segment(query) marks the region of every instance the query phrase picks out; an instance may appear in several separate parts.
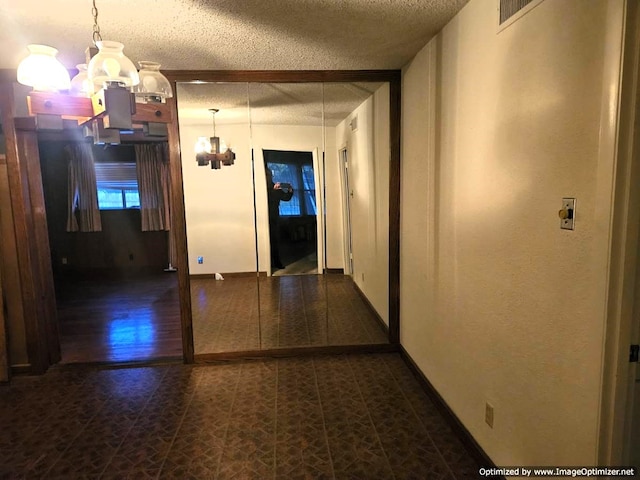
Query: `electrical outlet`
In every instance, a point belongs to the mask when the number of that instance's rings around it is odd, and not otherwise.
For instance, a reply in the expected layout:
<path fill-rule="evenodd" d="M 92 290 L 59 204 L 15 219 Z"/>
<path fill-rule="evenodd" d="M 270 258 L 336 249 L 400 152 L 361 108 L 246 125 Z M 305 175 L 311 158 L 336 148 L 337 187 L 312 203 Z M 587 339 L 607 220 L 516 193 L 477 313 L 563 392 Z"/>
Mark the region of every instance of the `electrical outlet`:
<path fill-rule="evenodd" d="M 65 265 L 68 263 L 67 257 L 63 257 L 61 258 L 61 262 L 64 266 Z"/>
<path fill-rule="evenodd" d="M 494 418 L 494 408 L 491 404 L 487 402 L 486 404 L 485 411 L 485 421 L 489 427 L 493 428 Z"/>
<path fill-rule="evenodd" d="M 204 258 L 203 260 L 203 256 L 198 256 L 197 259 L 198 264 L 203 264 Z"/>

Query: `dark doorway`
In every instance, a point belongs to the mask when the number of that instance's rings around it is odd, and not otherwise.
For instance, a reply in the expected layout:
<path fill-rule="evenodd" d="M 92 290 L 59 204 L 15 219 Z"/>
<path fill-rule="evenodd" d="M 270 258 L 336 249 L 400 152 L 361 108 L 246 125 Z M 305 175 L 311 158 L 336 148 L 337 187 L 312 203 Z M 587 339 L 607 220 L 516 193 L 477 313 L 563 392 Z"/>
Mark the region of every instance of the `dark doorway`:
<path fill-rule="evenodd" d="M 263 156 L 267 173 L 270 205 L 269 215 L 270 238 L 272 257 L 271 266 L 272 274 L 277 275 L 300 274 L 317 274 L 317 213 L 315 175 L 313 163 L 313 156 L 311 152 L 263 150 Z M 280 185 L 285 193 L 291 188 L 293 195 L 274 195 L 274 188 L 278 189 Z"/>
<path fill-rule="evenodd" d="M 136 170 L 136 155 L 132 145 L 93 147 L 98 203 L 101 221 L 101 231 L 67 231 L 69 202 L 68 165 L 65 149 L 70 141 L 40 141 L 39 147 L 51 258 L 55 289 L 62 363 L 120 363 L 180 358 L 182 354 L 178 284 L 175 274 L 165 272 L 168 259 L 168 233 L 164 231 L 142 231 Z"/>

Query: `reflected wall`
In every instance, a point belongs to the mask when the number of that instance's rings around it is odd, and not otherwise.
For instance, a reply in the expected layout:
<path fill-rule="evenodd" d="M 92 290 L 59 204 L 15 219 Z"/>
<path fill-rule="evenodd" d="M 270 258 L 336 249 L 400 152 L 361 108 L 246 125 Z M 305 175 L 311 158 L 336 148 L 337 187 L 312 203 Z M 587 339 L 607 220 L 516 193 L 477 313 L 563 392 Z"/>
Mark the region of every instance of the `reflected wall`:
<path fill-rule="evenodd" d="M 199 354 L 308 346 L 386 343 L 389 338 L 379 323 L 389 323 L 389 87 L 388 83 L 178 83 L 176 88 L 182 160 L 186 225 L 195 353 Z M 315 275 L 299 275 L 291 265 L 275 270 L 271 259 L 265 164 L 265 151 L 300 152 L 311 153 L 315 191 Z M 199 136 L 213 136 L 213 123 L 209 108 L 220 109 L 215 118 L 216 134 L 236 152 L 236 164 L 216 170 L 196 165 L 194 145 Z M 290 226 L 300 219 L 287 218 Z"/>

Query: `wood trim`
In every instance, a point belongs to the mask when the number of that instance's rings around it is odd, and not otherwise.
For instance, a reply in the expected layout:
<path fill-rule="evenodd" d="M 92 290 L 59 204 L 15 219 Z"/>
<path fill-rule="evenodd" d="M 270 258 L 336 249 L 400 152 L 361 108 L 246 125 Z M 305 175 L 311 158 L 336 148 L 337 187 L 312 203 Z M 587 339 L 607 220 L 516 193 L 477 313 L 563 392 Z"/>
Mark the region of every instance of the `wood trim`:
<path fill-rule="evenodd" d="M 220 274 L 225 278 L 236 278 L 259 277 L 267 277 L 266 272 L 261 272 L 249 271 L 247 272 L 226 272 L 228 273 L 221 272 Z M 215 274 L 190 274 L 190 279 L 215 279 Z"/>
<path fill-rule="evenodd" d="M 31 131 L 37 129 L 35 117 L 19 117 L 14 119 L 14 125 L 16 130 L 26 130 Z"/>
<path fill-rule="evenodd" d="M 19 139 L 13 120 L 15 116 L 15 107 L 13 95 L 13 84 L 0 84 L 0 109 L 2 117 L 3 130 L 5 135 L 7 168 L 11 206 L 13 212 L 19 270 L 22 289 L 22 301 L 26 336 L 27 340 L 27 352 L 31 367 L 31 373 L 44 373 L 49 366 L 47 349 L 48 345 L 44 334 L 45 329 L 42 323 L 41 299 L 39 298 L 38 281 L 34 274 L 37 270 L 38 255 L 36 243 L 32 241 L 34 234 L 32 211 L 29 189 L 29 181 L 22 143 L 23 138 Z M 36 205 L 35 208 L 44 208 L 44 205 Z"/>
<path fill-rule="evenodd" d="M 162 72 L 171 82 L 244 82 L 257 83 L 261 82 L 286 83 L 331 82 L 396 82 L 400 83 L 401 75 L 401 70 L 329 70 L 325 71 L 309 70 L 277 70 L 273 71 L 261 70 L 203 70 L 186 71 L 182 70 L 167 70 Z"/>
<path fill-rule="evenodd" d="M 27 97 L 28 108 L 31 115 L 42 114 L 60 116 L 69 119 L 84 121 L 94 116 L 91 98 L 67 95 L 63 95 L 56 93 L 32 91 Z M 73 114 L 68 113 L 73 111 Z"/>
<path fill-rule="evenodd" d="M 38 373 L 33 371 L 33 366 L 29 364 L 25 365 L 12 365 L 11 368 L 11 374 L 12 376 L 23 375 L 32 375 Z"/>
<path fill-rule="evenodd" d="M 180 145 L 178 119 L 176 97 L 167 99 L 167 103 L 171 116 L 172 121 L 168 125 L 168 141 L 171 185 L 171 204 L 170 208 L 171 220 L 171 227 L 175 244 L 176 264 L 178 277 L 183 351 L 183 360 L 187 363 L 194 363 L 194 346 L 192 316 L 189 271 L 187 252 L 186 226 Z M 173 86 L 175 92 L 175 84 Z"/>
<path fill-rule="evenodd" d="M 400 344 L 399 348 L 400 354 L 408 367 L 414 375 L 427 395 L 432 401 L 439 412 L 445 419 L 455 434 L 462 442 L 466 450 L 474 459 L 480 467 L 491 468 L 496 468 L 496 466 L 490 458 L 484 451 L 434 387 L 417 365 L 405 349 Z M 493 476 L 490 478 L 506 478 L 502 476 Z"/>
<path fill-rule="evenodd" d="M 2 265 L 3 259 L 1 254 L 0 257 L 0 384 L 8 382 L 11 377 L 11 373 L 9 355 L 9 350 L 10 348 L 8 338 L 8 331 L 5 313 L 4 299 L 5 295 L 3 291 L 3 281 L 6 282 L 2 274 L 3 270 Z M 0 252 L 2 245 L 2 239 L 0 236 Z"/>
<path fill-rule="evenodd" d="M 34 264 L 34 273 L 37 284 L 39 295 L 38 309 L 40 310 L 42 324 L 40 335 L 45 335 L 47 344 L 48 365 L 54 364 L 60 361 L 61 357 L 58 329 L 57 310 L 49 241 L 43 185 L 37 134 L 35 131 L 18 131 L 17 135 L 22 145 L 22 160 L 25 164 L 29 187 L 29 198 L 33 225 L 32 230 L 36 256 Z"/>
<path fill-rule="evenodd" d="M 283 358 L 303 356 L 328 355 L 371 353 L 395 353 L 399 351 L 399 345 L 385 344 L 364 344 L 360 345 L 313 346 L 290 347 L 260 350 L 251 350 L 232 352 L 227 352 L 200 354 L 195 355 L 195 362 L 200 364 L 214 362 L 264 358 Z"/>
<path fill-rule="evenodd" d="M 270 82 L 293 83 L 320 82 L 390 82 L 390 136 L 389 219 L 389 342 L 398 345 L 400 341 L 400 211 L 401 109 L 401 70 L 293 71 L 212 71 L 197 71 L 169 70 L 162 73 L 172 82 L 173 91 L 177 92 L 177 82 Z M 180 180 L 180 194 L 174 192 L 174 202 L 179 202 L 181 210 L 180 215 L 176 220 L 181 222 L 179 231 L 175 229 L 177 245 L 185 250 L 180 254 L 186 256 L 186 226 L 184 222 L 184 202 L 181 171 L 172 173 L 173 182 Z M 190 291 L 181 286 L 181 296 L 188 305 L 182 304 L 183 315 L 191 319 Z M 173 117 L 176 136 L 178 131 L 176 106 Z M 188 276 L 186 259 L 184 265 L 178 268 Z M 193 351 L 192 325 L 190 327 L 191 349 Z M 175 108 L 176 104 L 176 97 L 169 99 Z M 172 148 L 179 154 L 179 144 Z M 181 281 L 181 285 L 188 283 L 187 279 Z"/>
<path fill-rule="evenodd" d="M 148 367 L 155 367 L 165 365 L 172 365 L 185 363 L 181 356 L 171 357 L 157 357 L 141 360 L 136 360 L 116 362 L 109 361 L 97 362 L 85 362 L 61 364 L 55 367 L 58 369 L 62 369 L 69 370 L 81 368 L 110 369 L 133 368 Z"/>
<path fill-rule="evenodd" d="M 390 82 L 390 159 L 389 186 L 389 341 L 393 344 L 400 344 L 400 218 L 401 166 L 401 77 L 399 76 L 394 80 Z"/>

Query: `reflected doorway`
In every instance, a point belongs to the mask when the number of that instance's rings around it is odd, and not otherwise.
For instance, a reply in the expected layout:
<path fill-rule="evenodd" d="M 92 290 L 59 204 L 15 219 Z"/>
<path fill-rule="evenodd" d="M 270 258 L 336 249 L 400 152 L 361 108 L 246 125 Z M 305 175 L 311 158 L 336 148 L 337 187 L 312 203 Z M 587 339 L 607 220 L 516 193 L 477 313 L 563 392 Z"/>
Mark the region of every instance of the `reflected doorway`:
<path fill-rule="evenodd" d="M 318 274 L 318 257 L 316 179 L 312 152 L 272 150 L 263 150 L 267 185 L 269 209 L 269 235 L 271 258 L 271 274 L 275 276 L 314 274 Z"/>
<path fill-rule="evenodd" d="M 178 280 L 174 269 L 166 268 L 171 265 L 169 231 L 165 228 L 148 228 L 143 231 L 138 170 L 139 159 L 136 146 L 132 143 L 115 146 L 89 146 L 83 165 L 83 179 L 95 175 L 95 183 L 87 181 L 82 189 L 70 180 L 70 166 L 77 147 L 84 144 L 74 139 L 58 139 L 39 141 L 40 161 L 53 279 L 56 296 L 58 327 L 62 363 L 123 363 L 182 359 L 182 345 Z M 95 195 L 99 224 L 88 229 L 71 200 Z M 73 219 L 83 226 L 73 227 Z"/>
<path fill-rule="evenodd" d="M 348 153 L 346 147 L 339 152 L 341 166 L 342 180 L 343 215 L 344 223 L 344 255 L 345 275 L 351 276 L 353 273 L 353 257 L 352 248 L 351 225 L 351 218 L 350 199 L 354 196 L 350 187 L 348 165 Z"/>

